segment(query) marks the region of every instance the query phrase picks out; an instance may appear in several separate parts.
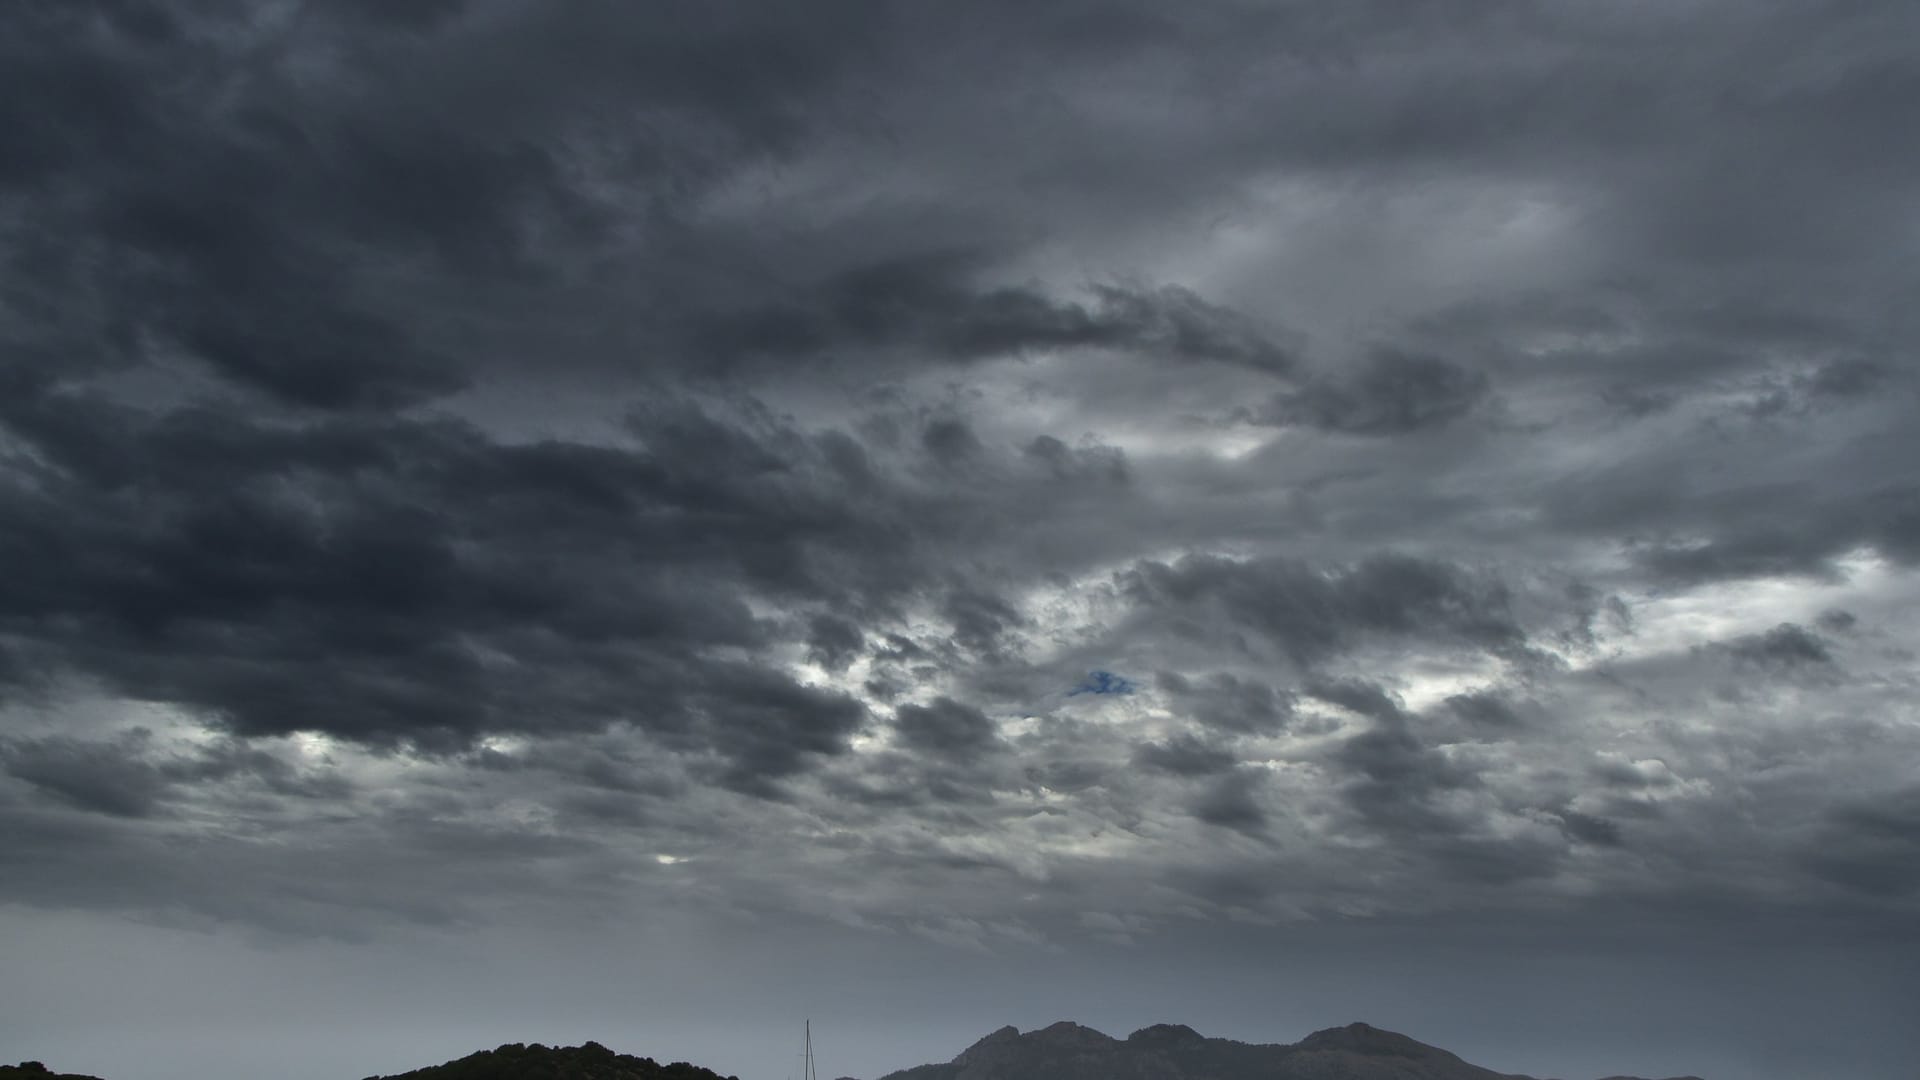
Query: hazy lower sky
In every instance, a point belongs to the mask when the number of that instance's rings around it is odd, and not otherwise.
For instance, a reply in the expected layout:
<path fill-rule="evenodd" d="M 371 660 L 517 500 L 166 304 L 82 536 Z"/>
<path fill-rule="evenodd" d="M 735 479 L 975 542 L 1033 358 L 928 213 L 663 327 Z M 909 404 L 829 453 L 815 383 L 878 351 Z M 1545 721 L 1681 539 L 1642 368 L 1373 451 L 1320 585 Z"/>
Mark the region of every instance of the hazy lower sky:
<path fill-rule="evenodd" d="M 25 0 L 0 10 L 0 1055 L 123 1080 L 354 1080 L 513 1041 L 577 1041 L 787 1080 L 811 1015 L 824 1077 L 946 1059 L 992 1028 L 1075 1019 L 1118 1035 L 1160 1021 L 1262 1042 L 1365 1019 L 1501 1069 L 1575 1077 L 1696 1072 L 1715 1080 L 1910 1080 L 1920 1004 L 1920 394 L 1920 6 L 1905 0 L 648 1 Z"/>

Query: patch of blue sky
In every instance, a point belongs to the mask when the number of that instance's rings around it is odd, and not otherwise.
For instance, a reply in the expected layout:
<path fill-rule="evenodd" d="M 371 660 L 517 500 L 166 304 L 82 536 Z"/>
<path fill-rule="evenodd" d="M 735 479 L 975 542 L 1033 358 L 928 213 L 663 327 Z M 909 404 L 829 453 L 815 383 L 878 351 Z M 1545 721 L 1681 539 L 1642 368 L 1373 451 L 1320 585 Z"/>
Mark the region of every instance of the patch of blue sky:
<path fill-rule="evenodd" d="M 1090 671 L 1085 680 L 1078 686 L 1067 693 L 1069 697 L 1085 694 L 1104 695 L 1120 695 L 1133 693 L 1137 688 L 1134 682 L 1113 672 L 1102 670 Z"/>

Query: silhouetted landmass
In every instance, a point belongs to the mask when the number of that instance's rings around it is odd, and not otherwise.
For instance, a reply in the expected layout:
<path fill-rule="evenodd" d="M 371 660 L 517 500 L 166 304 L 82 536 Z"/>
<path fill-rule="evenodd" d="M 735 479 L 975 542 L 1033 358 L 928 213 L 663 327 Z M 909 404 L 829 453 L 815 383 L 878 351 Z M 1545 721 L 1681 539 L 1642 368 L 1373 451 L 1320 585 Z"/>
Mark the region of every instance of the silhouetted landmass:
<path fill-rule="evenodd" d="M 591 1040 L 577 1047 L 548 1047 L 541 1044 L 507 1044 L 490 1051 L 482 1051 L 457 1060 L 388 1077 L 371 1077 L 366 1080 L 738 1080 L 681 1061 L 663 1066 L 652 1059 L 619 1054 Z"/>
<path fill-rule="evenodd" d="M 1157 1025 L 1138 1030 L 1123 1041 L 1068 1021 L 1023 1034 L 1009 1026 L 990 1034 L 947 1063 L 924 1065 L 891 1073 L 881 1080 L 1534 1080 L 1517 1074 L 1500 1073 L 1465 1062 L 1456 1055 L 1405 1036 L 1359 1023 L 1319 1031 L 1294 1044 L 1252 1044 L 1204 1036 L 1184 1025 Z"/>
<path fill-rule="evenodd" d="M 54 1073 L 43 1063 L 36 1061 L 25 1061 L 16 1066 L 0 1066 L 0 1080 L 99 1080 L 99 1078 L 75 1074 Z"/>
<path fill-rule="evenodd" d="M 1293 1044 L 1253 1044 L 1204 1036 L 1184 1025 L 1153 1025 L 1120 1040 L 1083 1026 L 1065 1021 L 1024 1034 L 1009 1025 L 985 1037 L 947 1063 L 923 1065 L 890 1073 L 880 1080 L 1535 1080 L 1522 1075 L 1500 1073 L 1467 1063 L 1453 1054 L 1403 1035 L 1359 1023 L 1323 1030 Z M 443 1064 L 370 1080 L 738 1080 L 682 1061 L 663 1066 L 652 1059 L 616 1053 L 592 1041 L 574 1048 L 512 1043 Z M 37 1061 L 0 1067 L 0 1080 L 100 1080 L 94 1077 L 54 1073 Z M 1640 1080 L 1616 1075 L 1605 1080 Z"/>

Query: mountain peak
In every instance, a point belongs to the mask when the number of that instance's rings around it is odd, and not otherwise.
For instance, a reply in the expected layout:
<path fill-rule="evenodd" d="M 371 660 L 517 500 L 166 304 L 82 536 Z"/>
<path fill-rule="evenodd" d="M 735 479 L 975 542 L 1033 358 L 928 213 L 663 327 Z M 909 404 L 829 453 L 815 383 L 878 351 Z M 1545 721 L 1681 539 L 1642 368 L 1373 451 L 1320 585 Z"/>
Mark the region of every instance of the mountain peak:
<path fill-rule="evenodd" d="M 1127 1037 L 1126 1042 L 1159 1045 L 1166 1045 L 1202 1041 L 1206 1038 L 1192 1028 L 1182 1024 L 1155 1024 L 1135 1031 Z"/>
<path fill-rule="evenodd" d="M 619 1054 L 591 1040 L 578 1047 L 510 1043 L 457 1060 L 384 1078 L 372 1077 L 367 1080 L 486 1080 L 506 1076 L 533 1076 L 579 1078 L 583 1080 L 735 1080 L 683 1062 L 661 1065 L 652 1059 Z"/>
<path fill-rule="evenodd" d="M 918 1066 L 889 1074 L 880 1080 L 1530 1080 L 1524 1076 L 1487 1069 L 1400 1033 L 1359 1022 L 1317 1031 L 1294 1044 L 1267 1044 L 1208 1037 L 1182 1024 L 1156 1024 L 1138 1029 L 1122 1041 L 1068 1020 L 1024 1033 L 1007 1026 L 980 1040 L 949 1064 Z M 708 1080 L 690 1077 L 656 1080 Z M 454 1080 L 422 1077 L 418 1080 Z"/>
<path fill-rule="evenodd" d="M 0 1065 L 0 1080 L 97 1080 L 97 1078 L 75 1074 L 54 1073 L 44 1063 L 37 1061 L 24 1061 L 15 1066 Z"/>
<path fill-rule="evenodd" d="M 1295 1049 L 1309 1051 L 1341 1051 L 1365 1055 L 1410 1058 L 1453 1057 L 1446 1052 L 1401 1034 L 1377 1028 L 1362 1022 L 1314 1032 L 1295 1045 Z"/>
<path fill-rule="evenodd" d="M 1051 1044 L 1103 1044 L 1115 1042 L 1113 1038 L 1100 1031 L 1069 1021 L 1062 1020 L 1032 1033 L 1032 1037 Z"/>
<path fill-rule="evenodd" d="M 996 1030 L 976 1041 L 953 1059 L 953 1063 L 962 1064 L 992 1052 L 996 1048 L 1006 1045 L 1020 1038 L 1020 1031 L 1010 1024 Z"/>

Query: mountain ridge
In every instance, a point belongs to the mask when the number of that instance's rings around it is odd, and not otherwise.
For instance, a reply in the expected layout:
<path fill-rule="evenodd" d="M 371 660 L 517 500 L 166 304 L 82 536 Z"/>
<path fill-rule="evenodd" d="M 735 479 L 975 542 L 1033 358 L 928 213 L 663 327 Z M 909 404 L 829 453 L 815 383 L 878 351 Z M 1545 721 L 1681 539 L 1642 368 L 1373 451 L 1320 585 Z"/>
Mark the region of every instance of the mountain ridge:
<path fill-rule="evenodd" d="M 375 1076 L 365 1080 L 739 1080 L 683 1061 L 662 1065 L 650 1058 L 617 1053 L 590 1040 L 577 1047 L 549 1047 L 539 1043 L 509 1043 L 452 1061 L 385 1077 Z"/>
<path fill-rule="evenodd" d="M 1471 1064 L 1452 1053 L 1402 1034 L 1359 1022 L 1315 1031 L 1294 1044 L 1260 1044 L 1206 1036 L 1183 1024 L 1156 1024 L 1136 1030 L 1122 1040 L 1068 1020 L 1024 1033 L 1009 1025 L 986 1035 L 947 1062 L 915 1066 L 883 1075 L 877 1080 L 1537 1080 L 1524 1074 L 1504 1073 Z M 1636 1077 L 1616 1076 L 1605 1080 L 1642 1080 Z M 1702 1080 L 1691 1076 L 1666 1080 Z"/>
<path fill-rule="evenodd" d="M 0 1065 L 0 1080 L 98 1080 L 100 1078 L 77 1074 L 54 1073 L 39 1061 L 24 1061 L 16 1065 Z"/>
<path fill-rule="evenodd" d="M 1501 1073 L 1466 1062 L 1458 1056 L 1405 1035 L 1360 1022 L 1319 1030 L 1292 1044 L 1260 1044 L 1207 1036 L 1184 1024 L 1152 1024 L 1119 1040 L 1093 1028 L 1065 1020 L 1024 1033 L 1006 1025 L 975 1041 L 948 1062 L 919 1065 L 885 1074 L 878 1080 L 1537 1080 L 1522 1074 Z M 591 1040 L 576 1047 L 510 1043 L 438 1065 L 365 1080 L 739 1080 L 683 1061 L 662 1065 L 650 1058 L 619 1054 Z M 99 1080 L 94 1077 L 55 1073 L 37 1061 L 0 1067 L 0 1080 Z M 1642 1080 L 1636 1077 L 1611 1076 L 1604 1080 Z M 1702 1080 L 1688 1075 L 1667 1080 Z"/>

